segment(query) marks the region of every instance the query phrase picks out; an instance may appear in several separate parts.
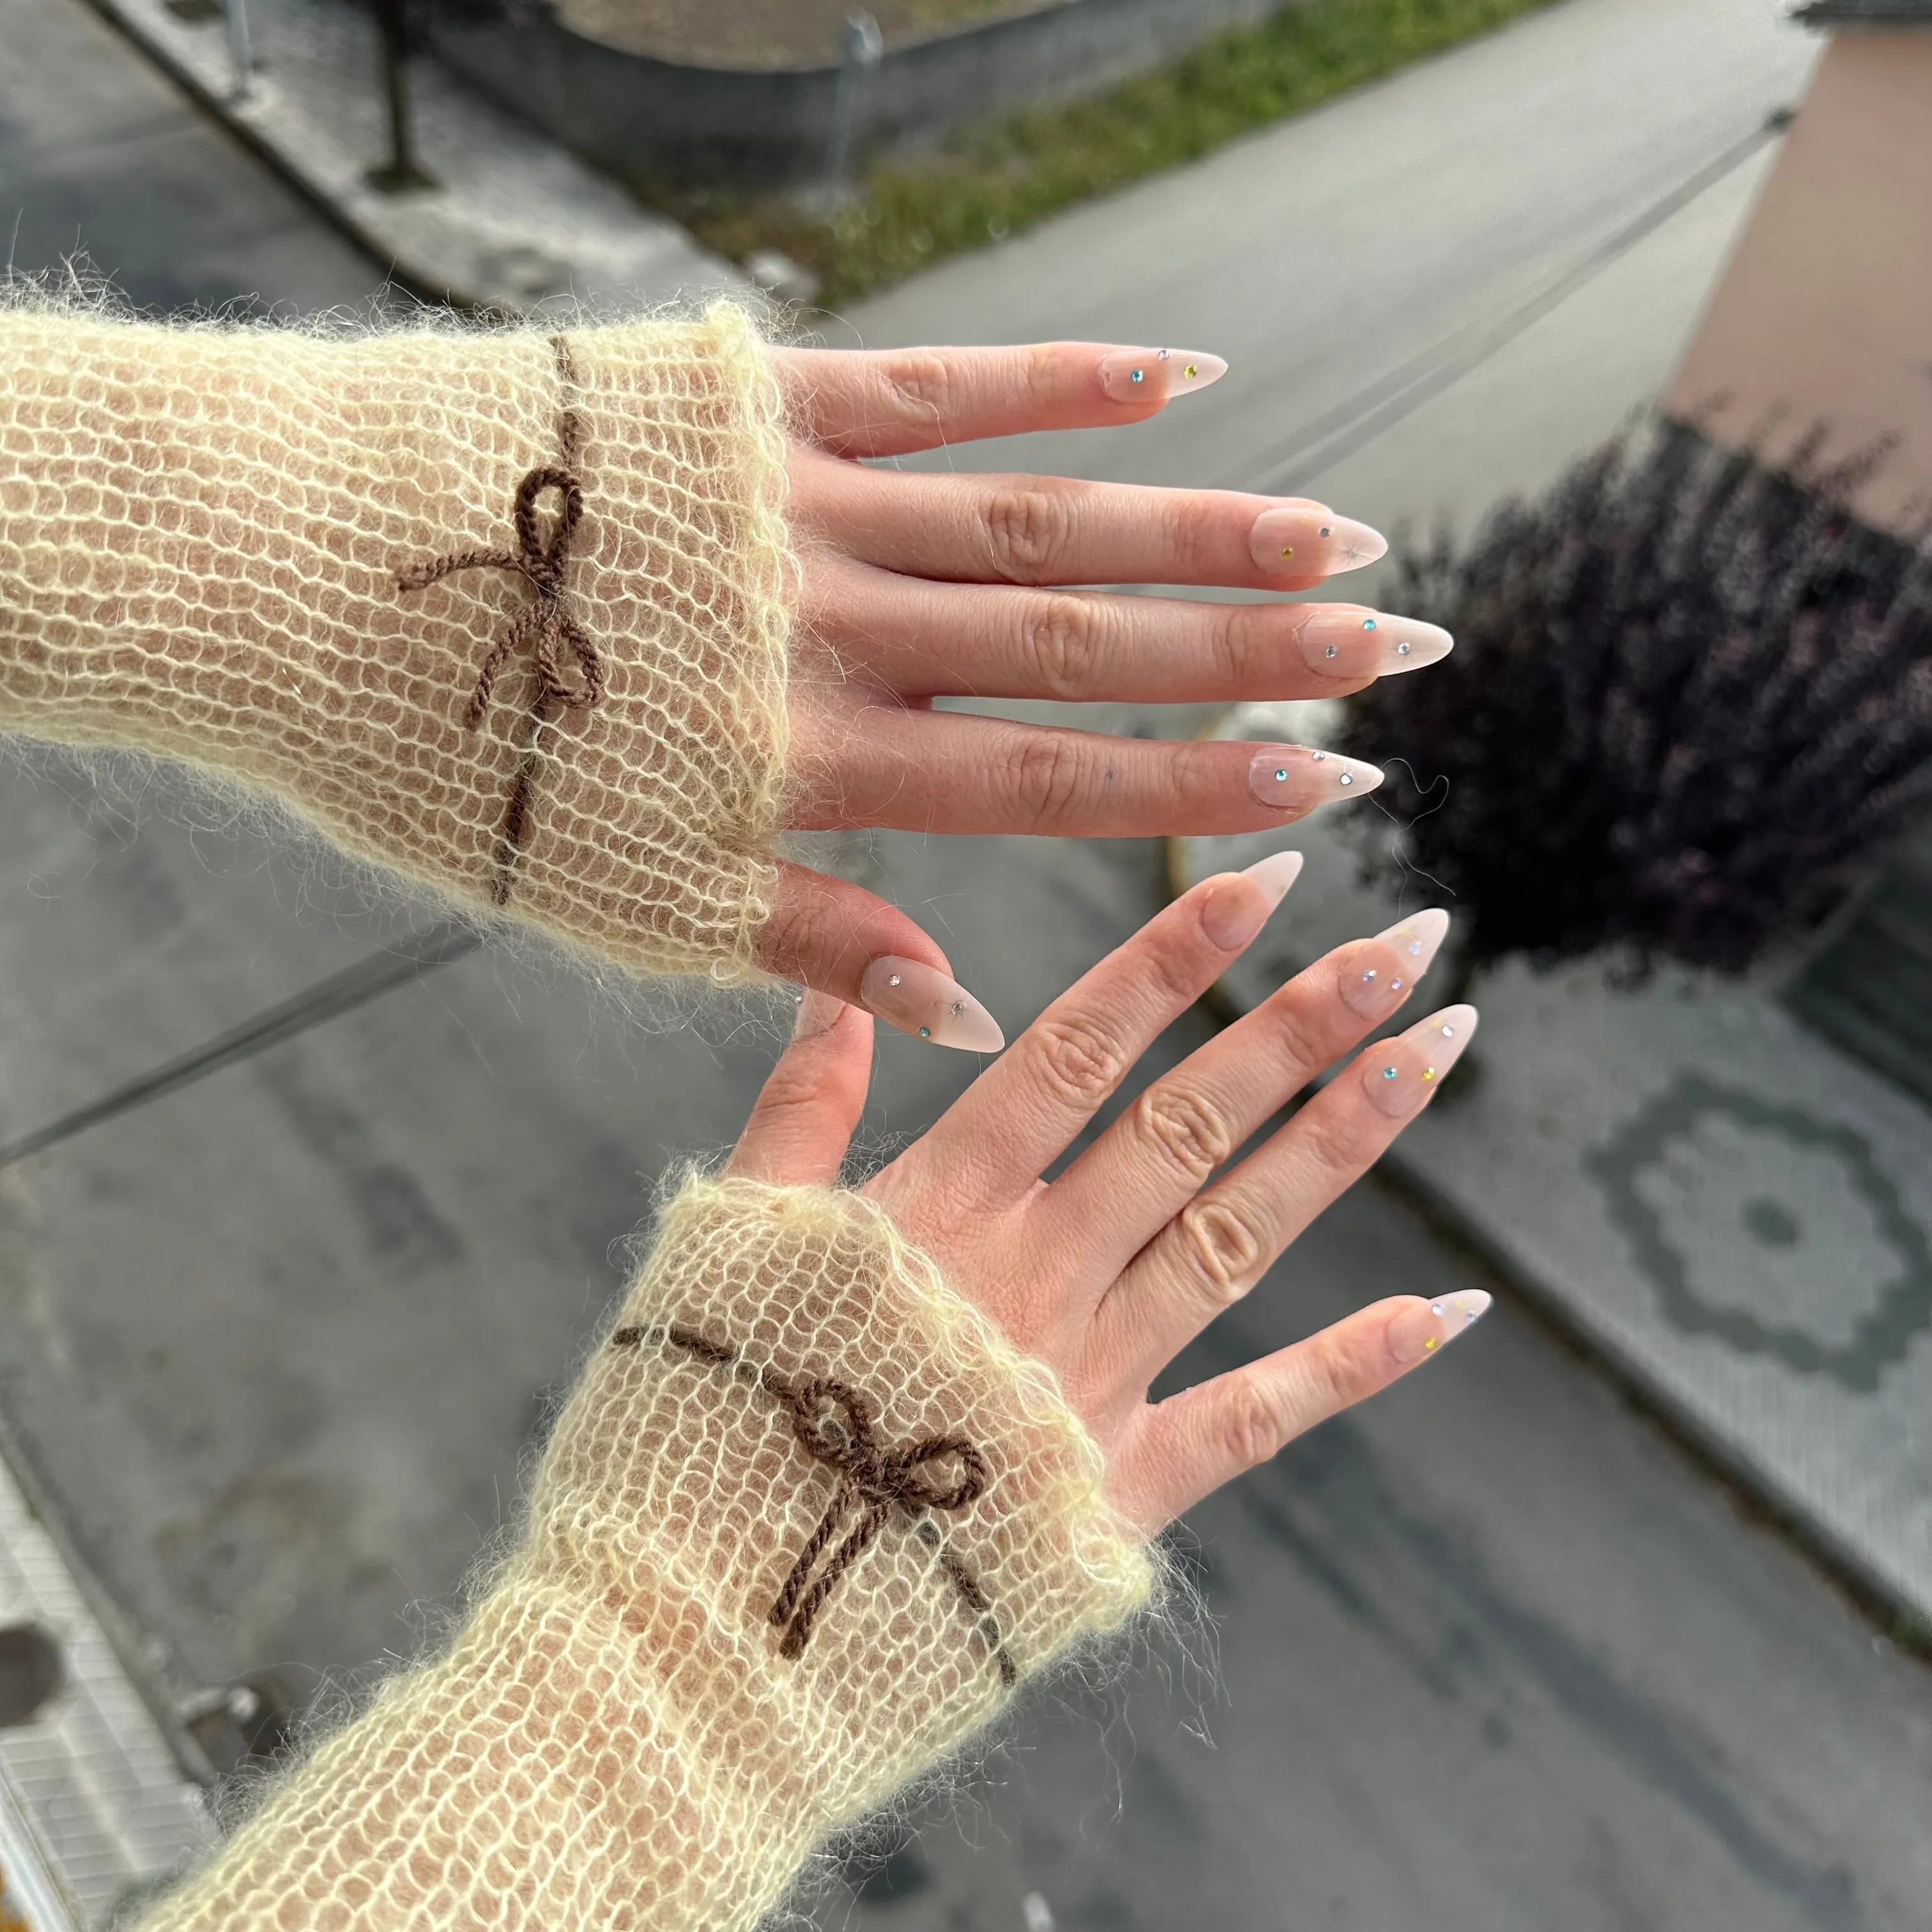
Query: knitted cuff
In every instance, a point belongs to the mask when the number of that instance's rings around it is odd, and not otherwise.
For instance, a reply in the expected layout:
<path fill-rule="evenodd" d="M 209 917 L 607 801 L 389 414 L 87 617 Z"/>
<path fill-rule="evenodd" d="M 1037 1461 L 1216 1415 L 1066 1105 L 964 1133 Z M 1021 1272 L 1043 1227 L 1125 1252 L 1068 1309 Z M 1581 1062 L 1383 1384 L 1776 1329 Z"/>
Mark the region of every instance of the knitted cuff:
<path fill-rule="evenodd" d="M 813 1848 L 938 1760 L 1002 1707 L 1015 1684 L 1088 1634 L 1115 1628 L 1147 1597 L 1151 1570 L 1143 1544 L 1104 1499 L 1100 1454 L 1043 1368 L 1017 1355 L 871 1204 L 845 1192 L 694 1181 L 669 1206 L 651 1258 L 552 1434 L 523 1546 L 445 1660 L 392 1684 L 368 1717 L 323 1748 L 205 1875 L 148 1921 L 147 1932 L 476 1927 L 747 1932 L 780 1902 Z"/>
<path fill-rule="evenodd" d="M 163 328 L 28 307 L 0 312 L 0 730 L 70 745 L 130 748 L 186 761 L 274 796 L 340 844 L 480 910 L 496 908 L 633 968 L 745 977 L 767 906 L 785 746 L 786 645 L 793 587 L 784 522 L 784 450 L 776 383 L 748 318 L 724 304 L 701 319 L 557 332 L 430 330 L 353 338 L 228 327 Z"/>

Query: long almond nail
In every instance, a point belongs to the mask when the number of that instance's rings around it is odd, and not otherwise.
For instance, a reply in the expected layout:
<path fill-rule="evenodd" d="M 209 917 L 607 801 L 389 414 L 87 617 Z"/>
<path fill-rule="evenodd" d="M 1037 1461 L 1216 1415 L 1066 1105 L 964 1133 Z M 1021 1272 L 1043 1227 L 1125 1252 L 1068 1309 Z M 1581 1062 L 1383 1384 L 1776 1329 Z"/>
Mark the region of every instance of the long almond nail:
<path fill-rule="evenodd" d="M 1462 1289 L 1420 1304 L 1405 1307 L 1390 1318 L 1384 1335 L 1390 1358 L 1403 1366 L 1413 1366 L 1464 1333 L 1492 1306 L 1492 1295 L 1480 1289 Z"/>
<path fill-rule="evenodd" d="M 1121 403 L 1144 403 L 1150 400 L 1166 400 L 1208 386 L 1226 374 L 1228 365 L 1222 358 L 1208 353 L 1162 348 L 1114 351 L 1102 357 L 1098 368 L 1102 391 L 1112 399 Z"/>
<path fill-rule="evenodd" d="M 990 1013 L 958 982 L 930 966 L 906 958 L 888 956 L 873 959 L 862 975 L 860 988 L 862 1001 L 869 1010 L 898 1030 L 941 1046 L 972 1052 L 997 1052 L 1004 1047 L 1004 1034 Z"/>
<path fill-rule="evenodd" d="M 1466 1047 L 1478 1022 L 1475 1008 L 1461 1004 L 1444 1010 L 1392 1039 L 1376 1043 L 1359 1058 L 1360 1078 L 1370 1103 L 1390 1118 L 1403 1118 L 1418 1111 Z"/>
<path fill-rule="evenodd" d="M 1402 961 L 1402 970 L 1397 978 L 1412 986 L 1427 971 L 1450 927 L 1450 915 L 1442 908 L 1428 908 L 1405 917 L 1376 937 L 1395 949 Z"/>
<path fill-rule="evenodd" d="M 1374 765 L 1322 750 L 1277 746 L 1258 750 L 1250 761 L 1248 787 L 1251 796 L 1272 810 L 1302 813 L 1333 801 L 1372 790 L 1383 782 L 1383 772 Z"/>
<path fill-rule="evenodd" d="M 1351 950 L 1340 970 L 1338 988 L 1342 1000 L 1358 1016 L 1377 1024 L 1400 1008 L 1428 966 L 1449 926 L 1449 915 L 1437 908 L 1418 913 Z"/>
<path fill-rule="evenodd" d="M 1274 854 L 1232 877 L 1222 878 L 1208 893 L 1199 910 L 1202 927 L 1213 944 L 1230 952 L 1246 947 L 1257 936 L 1301 870 L 1302 856 L 1298 851 Z M 1259 897 L 1236 880 L 1246 880 L 1260 888 Z"/>
<path fill-rule="evenodd" d="M 1436 626 L 1358 607 L 1314 606 L 1295 633 L 1298 644 L 1307 667 L 1321 675 L 1348 680 L 1395 674 L 1438 662 L 1453 650 L 1452 634 Z"/>
<path fill-rule="evenodd" d="M 1387 540 L 1370 526 L 1319 508 L 1283 507 L 1261 512 L 1251 528 L 1251 555 L 1258 569 L 1274 575 L 1304 579 L 1330 576 L 1374 563 L 1388 552 Z"/>

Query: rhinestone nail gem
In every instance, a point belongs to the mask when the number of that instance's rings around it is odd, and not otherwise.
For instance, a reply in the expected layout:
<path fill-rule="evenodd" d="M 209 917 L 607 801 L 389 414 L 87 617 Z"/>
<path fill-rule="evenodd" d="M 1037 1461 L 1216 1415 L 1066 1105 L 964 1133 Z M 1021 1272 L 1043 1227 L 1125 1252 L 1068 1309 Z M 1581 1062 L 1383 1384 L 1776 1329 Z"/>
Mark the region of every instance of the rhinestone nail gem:
<path fill-rule="evenodd" d="M 1285 768 L 1277 768 L 1274 774 L 1276 782 L 1286 783 L 1289 777 L 1288 771 Z"/>

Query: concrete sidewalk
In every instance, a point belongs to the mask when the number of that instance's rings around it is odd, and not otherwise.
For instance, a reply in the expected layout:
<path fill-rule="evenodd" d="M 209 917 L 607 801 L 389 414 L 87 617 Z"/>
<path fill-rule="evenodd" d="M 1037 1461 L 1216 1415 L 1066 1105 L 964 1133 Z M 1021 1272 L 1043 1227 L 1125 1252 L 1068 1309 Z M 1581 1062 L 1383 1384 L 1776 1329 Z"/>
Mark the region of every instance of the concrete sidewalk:
<path fill-rule="evenodd" d="M 343 0 L 246 0 L 248 67 L 220 10 L 172 8 L 164 0 L 90 0 L 185 87 L 409 286 L 430 298 L 527 313 L 556 302 L 593 314 L 615 313 L 720 288 L 748 289 L 736 270 L 524 122 L 493 106 L 430 59 L 412 62 L 409 82 L 419 160 L 430 183 L 401 193 L 378 188 L 370 172 L 389 152 L 376 28 L 368 11 Z"/>

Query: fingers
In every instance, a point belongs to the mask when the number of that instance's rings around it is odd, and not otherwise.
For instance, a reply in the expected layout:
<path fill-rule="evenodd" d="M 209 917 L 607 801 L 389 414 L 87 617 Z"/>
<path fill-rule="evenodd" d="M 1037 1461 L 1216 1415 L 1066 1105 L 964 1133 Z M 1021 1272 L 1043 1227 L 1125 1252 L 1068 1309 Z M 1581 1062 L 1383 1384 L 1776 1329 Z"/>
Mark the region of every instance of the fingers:
<path fill-rule="evenodd" d="M 1125 738 L 884 702 L 866 702 L 849 714 L 804 720 L 788 818 L 794 830 L 868 826 L 950 833 L 1132 837 L 1236 833 L 1282 827 L 1322 805 L 1364 795 L 1383 781 L 1378 767 L 1325 752 L 1286 746 Z"/>
<path fill-rule="evenodd" d="M 1270 1460 L 1286 1444 L 1320 1422 L 1380 1391 L 1466 1331 L 1492 1304 L 1489 1293 L 1461 1288 L 1432 1301 L 1405 1296 L 1379 1302 L 1297 1344 L 1177 1394 L 1146 1410 L 1130 1442 L 1109 1471 L 1109 1487 L 1118 1505 L 1150 1536 L 1232 1478 Z"/>
<path fill-rule="evenodd" d="M 1226 362 L 1213 355 L 1077 343 L 1048 343 L 1010 347 L 920 348 L 878 352 L 782 349 L 772 352 L 794 423 L 824 448 L 841 455 L 860 458 L 907 453 L 951 443 L 1032 430 L 1133 423 L 1156 413 L 1169 398 L 1205 387 L 1226 373 Z"/>
<path fill-rule="evenodd" d="M 1448 654 L 1453 640 L 1440 628 L 1352 604 L 1233 603 L 976 584 L 941 584 L 869 568 L 836 566 L 809 572 L 805 614 L 814 634 L 878 683 L 908 698 L 941 694 L 1150 703 L 1282 699 L 1343 695 L 1375 678 L 1422 668 Z"/>
<path fill-rule="evenodd" d="M 985 1007 L 950 976 L 945 954 L 904 914 L 856 885 L 788 862 L 780 862 L 769 919 L 754 942 L 754 957 L 764 970 L 876 1014 L 896 1028 L 940 1045 L 980 1052 L 997 1052 L 1004 1042 L 1000 1028 Z"/>
<path fill-rule="evenodd" d="M 1144 1388 L 1188 1341 L 1244 1294 L 1315 1218 L 1366 1172 L 1430 1097 L 1474 1034 L 1478 1016 L 1472 1006 L 1448 1007 L 1361 1054 L 1255 1154 L 1195 1197 L 1135 1258 L 1108 1292 L 1096 1312 L 1089 1341 L 1090 1358 L 1102 1386 Z"/>
<path fill-rule="evenodd" d="M 978 475 L 874 470 L 808 454 L 791 464 L 794 526 L 838 553 L 908 575 L 950 581 L 1036 585 L 1148 583 L 1294 590 L 1376 561 L 1388 549 L 1380 534 L 1316 503 L 1229 491 L 1164 489 L 1030 476 Z"/>
<path fill-rule="evenodd" d="M 873 1025 L 870 1015 L 809 988 L 802 994 L 794 1037 L 767 1078 L 728 1166 L 728 1174 L 775 1184 L 829 1184 L 836 1180 L 864 1106 L 869 1082 Z"/>
<path fill-rule="evenodd" d="M 1322 958 L 1151 1085 L 1056 1181 L 1034 1210 L 1050 1243 L 1058 1240 L 1095 1253 L 1110 1281 L 1178 1214 L 1186 1268 L 1163 1270 L 1161 1292 L 1181 1288 L 1204 1323 L 1252 1284 L 1273 1257 L 1259 1252 L 1259 1231 L 1232 1219 L 1226 1204 L 1195 1199 L 1198 1189 L 1294 1094 L 1406 1004 L 1449 930 L 1448 914 L 1429 910 L 1405 919 L 1377 938 L 1354 942 Z M 1159 1347 L 1173 1324 L 1156 1323 L 1148 1346 Z"/>
<path fill-rule="evenodd" d="M 1275 853 L 1243 873 L 1222 874 L 1204 881 L 1171 904 L 1048 1007 L 1000 1062 L 982 1075 L 915 1149 L 920 1160 L 971 1174 L 979 1197 L 1001 1205 L 1024 1195 L 1117 1088 L 1153 1040 L 1216 980 L 1258 933 L 1300 869 L 1299 854 Z"/>

